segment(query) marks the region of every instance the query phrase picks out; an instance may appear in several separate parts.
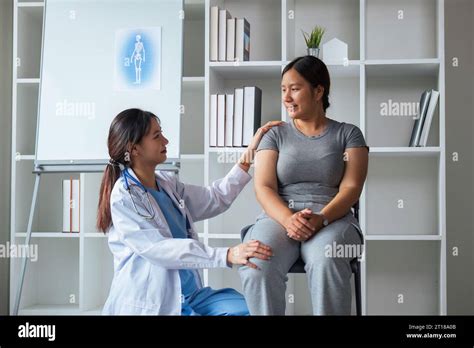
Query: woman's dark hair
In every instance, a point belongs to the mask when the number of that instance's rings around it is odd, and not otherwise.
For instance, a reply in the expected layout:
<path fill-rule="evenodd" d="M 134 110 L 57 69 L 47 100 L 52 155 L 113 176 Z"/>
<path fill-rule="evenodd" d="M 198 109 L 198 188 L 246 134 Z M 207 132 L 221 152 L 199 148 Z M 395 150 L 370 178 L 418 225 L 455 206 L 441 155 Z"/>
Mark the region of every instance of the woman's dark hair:
<path fill-rule="evenodd" d="M 110 158 L 103 175 L 100 189 L 96 227 L 99 231 L 106 232 L 112 224 L 110 201 L 111 193 L 114 185 L 121 175 L 121 170 L 120 165 L 127 166 L 131 163 L 131 151 L 134 145 L 139 143 L 148 132 L 151 126 L 152 119 L 160 122 L 157 116 L 150 112 L 135 108 L 122 111 L 114 118 L 109 129 L 107 144 Z"/>
<path fill-rule="evenodd" d="M 330 105 L 329 101 L 330 85 L 330 79 L 329 72 L 325 63 L 316 57 L 308 55 L 296 58 L 286 65 L 282 73 L 282 77 L 288 71 L 293 68 L 315 89 L 320 84 L 324 89 L 324 93 L 322 99 L 324 112 Z"/>

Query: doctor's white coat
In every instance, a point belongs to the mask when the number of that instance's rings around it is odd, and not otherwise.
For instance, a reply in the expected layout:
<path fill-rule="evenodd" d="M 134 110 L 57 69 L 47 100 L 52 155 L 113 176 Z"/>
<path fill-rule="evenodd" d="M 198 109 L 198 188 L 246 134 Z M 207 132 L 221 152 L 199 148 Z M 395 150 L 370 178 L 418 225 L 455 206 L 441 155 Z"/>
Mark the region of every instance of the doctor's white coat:
<path fill-rule="evenodd" d="M 183 214 L 187 214 L 191 227 L 188 232 L 190 239 L 174 239 L 162 212 L 155 200 L 149 193 L 143 193 L 133 200 L 140 212 L 145 212 L 151 201 L 155 215 L 153 219 L 146 219 L 137 214 L 125 185 L 123 177 L 118 178 L 111 193 L 111 212 L 113 224 L 109 230 L 108 243 L 114 257 L 114 275 L 109 294 L 103 310 L 102 314 L 153 315 L 181 315 L 181 285 L 178 269 L 193 269 L 198 287 L 203 286 L 197 269 L 223 267 L 230 267 L 227 263 L 227 248 L 212 248 L 198 241 L 193 222 L 211 218 L 227 210 L 246 184 L 251 180 L 251 176 L 236 164 L 225 177 L 215 181 L 209 187 L 203 187 L 181 183 L 173 173 L 161 171 L 156 175 L 159 186 L 167 192 L 176 205 L 184 205 Z M 135 173 L 129 168 L 130 174 L 136 178 Z"/>

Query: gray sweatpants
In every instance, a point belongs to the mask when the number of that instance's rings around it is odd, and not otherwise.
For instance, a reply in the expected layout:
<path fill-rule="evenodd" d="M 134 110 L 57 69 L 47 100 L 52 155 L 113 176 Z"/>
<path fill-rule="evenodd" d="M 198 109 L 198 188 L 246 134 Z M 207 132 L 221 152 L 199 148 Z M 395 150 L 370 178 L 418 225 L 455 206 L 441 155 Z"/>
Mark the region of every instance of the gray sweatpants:
<path fill-rule="evenodd" d="M 299 242 L 287 237 L 284 227 L 263 213 L 257 219 L 256 223 L 249 229 L 245 237 L 245 241 L 252 239 L 258 240 L 272 247 L 274 255 L 269 261 L 253 258 L 249 260 L 255 264 L 261 269 L 257 270 L 244 266 L 240 267 L 239 271 L 247 304 L 252 315 L 284 315 L 286 304 L 285 294 L 288 271 L 300 255 L 305 263 L 305 269 L 308 281 L 314 315 L 351 315 L 351 272 L 350 261 L 356 257 L 353 253 L 361 243 L 360 230 L 358 223 L 351 213 L 323 228 L 310 239 L 304 242 Z M 295 202 L 292 211 L 299 211 L 305 208 L 310 208 L 316 213 L 325 206 L 315 203 Z"/>

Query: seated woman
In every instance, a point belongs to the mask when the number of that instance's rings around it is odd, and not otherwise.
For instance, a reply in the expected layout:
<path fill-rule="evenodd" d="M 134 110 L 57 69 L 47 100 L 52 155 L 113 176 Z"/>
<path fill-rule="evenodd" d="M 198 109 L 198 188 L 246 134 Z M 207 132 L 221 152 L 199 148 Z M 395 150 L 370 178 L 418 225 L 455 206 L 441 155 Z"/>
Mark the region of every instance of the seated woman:
<path fill-rule="evenodd" d="M 355 250 L 362 243 L 361 230 L 350 209 L 358 201 L 367 174 L 369 149 L 359 128 L 353 125 L 331 119 L 326 116 L 326 110 L 329 106 L 330 77 L 326 65 L 314 56 L 303 56 L 295 59 L 286 66 L 282 73 L 282 100 L 291 118 L 289 122 L 273 128 L 266 133 L 258 146 L 255 161 L 255 186 L 256 196 L 264 211 L 246 234 L 245 240 L 257 239 L 272 248 L 274 255 L 270 261 L 252 260 L 260 269 L 260 271 L 242 265 L 239 270 L 246 299 L 251 315 L 285 315 L 287 272 L 300 256 L 304 260 L 314 315 L 350 315 L 351 310 L 350 261 L 358 255 L 342 255 L 327 252 L 330 247 L 352 245 L 342 250 Z"/>

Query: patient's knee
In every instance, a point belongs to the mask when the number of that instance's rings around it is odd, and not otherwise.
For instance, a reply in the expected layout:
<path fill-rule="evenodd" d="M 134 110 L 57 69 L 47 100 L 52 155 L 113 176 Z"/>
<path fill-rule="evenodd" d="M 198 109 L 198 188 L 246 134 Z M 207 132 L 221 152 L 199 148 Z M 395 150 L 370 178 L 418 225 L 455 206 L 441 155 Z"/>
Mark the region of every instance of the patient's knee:
<path fill-rule="evenodd" d="M 258 269 L 255 269 L 249 266 L 244 265 L 239 268 L 239 273 L 242 279 L 242 280 L 259 281 L 266 281 L 264 280 L 275 278 L 279 273 L 278 269 L 276 265 L 272 265 L 272 260 L 263 260 L 252 258 L 248 260 L 256 265 L 257 265 Z"/>

